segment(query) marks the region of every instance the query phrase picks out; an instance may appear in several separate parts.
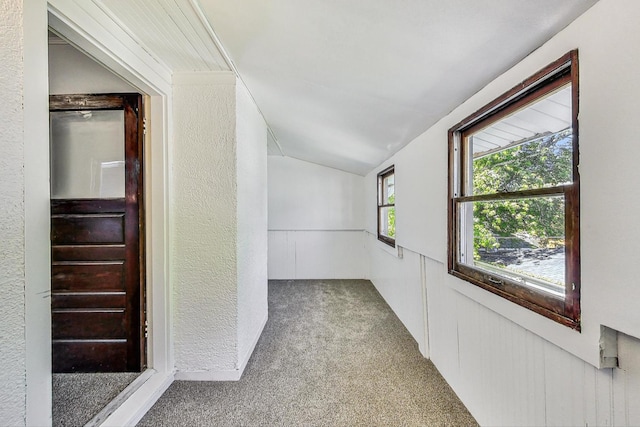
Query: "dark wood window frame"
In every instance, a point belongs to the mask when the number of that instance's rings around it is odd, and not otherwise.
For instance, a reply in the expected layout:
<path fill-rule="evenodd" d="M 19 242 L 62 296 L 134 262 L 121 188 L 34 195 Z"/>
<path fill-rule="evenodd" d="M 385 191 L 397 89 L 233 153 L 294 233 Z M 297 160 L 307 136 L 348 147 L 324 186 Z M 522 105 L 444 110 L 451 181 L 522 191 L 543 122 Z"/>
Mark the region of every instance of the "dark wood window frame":
<path fill-rule="evenodd" d="M 578 50 L 573 50 L 510 90 L 451 128 L 449 133 L 448 238 L 448 269 L 450 274 L 467 281 L 573 329 L 580 330 L 580 208 L 580 193 L 578 137 L 579 78 L 578 71 Z M 466 159 L 464 137 L 517 111 L 567 83 L 571 83 L 572 123 L 572 159 L 573 183 L 553 187 L 480 195 L 468 195 L 464 187 L 468 171 L 462 166 L 462 159 Z M 494 201 L 541 196 L 560 196 L 564 198 L 565 208 L 565 298 L 558 297 L 521 285 L 502 276 L 495 277 L 485 271 L 459 262 L 461 230 L 459 218 L 460 203 L 489 200 Z"/>
<path fill-rule="evenodd" d="M 381 225 L 382 213 L 383 209 L 392 207 L 395 208 L 395 200 L 393 204 L 383 202 L 383 182 L 390 176 L 395 176 L 395 166 L 393 165 L 380 172 L 377 176 L 377 232 L 378 240 L 390 246 L 395 247 L 395 238 L 382 234 Z"/>

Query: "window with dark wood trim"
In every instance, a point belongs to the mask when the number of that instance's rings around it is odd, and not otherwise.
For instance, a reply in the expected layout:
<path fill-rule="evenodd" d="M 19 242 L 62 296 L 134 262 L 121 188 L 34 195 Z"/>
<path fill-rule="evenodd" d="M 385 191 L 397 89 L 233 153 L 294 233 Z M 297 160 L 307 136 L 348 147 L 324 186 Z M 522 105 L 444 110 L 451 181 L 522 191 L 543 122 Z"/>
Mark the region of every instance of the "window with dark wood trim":
<path fill-rule="evenodd" d="M 383 242 L 391 246 L 395 247 L 395 182 L 394 165 L 380 172 L 377 176 L 378 222 L 378 239 Z"/>
<path fill-rule="evenodd" d="M 578 51 L 571 51 L 453 127 L 449 131 L 449 148 L 448 265 L 449 273 L 572 328 L 580 330 L 580 262 L 578 116 Z"/>

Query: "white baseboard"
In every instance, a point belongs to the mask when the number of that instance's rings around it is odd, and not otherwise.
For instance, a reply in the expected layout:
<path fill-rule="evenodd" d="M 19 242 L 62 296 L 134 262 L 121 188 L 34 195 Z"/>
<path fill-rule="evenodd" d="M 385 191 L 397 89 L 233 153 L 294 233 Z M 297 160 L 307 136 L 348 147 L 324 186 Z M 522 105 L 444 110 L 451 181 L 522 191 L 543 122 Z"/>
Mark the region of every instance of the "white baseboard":
<path fill-rule="evenodd" d="M 239 362 L 239 369 L 242 375 L 244 371 L 250 358 L 254 351 L 258 341 L 262 334 L 265 326 L 268 320 L 268 313 L 262 321 L 258 330 L 251 343 L 251 345 L 247 351 L 242 357 Z"/>
<path fill-rule="evenodd" d="M 135 426 L 144 416 L 171 384 L 174 380 L 174 372 L 162 373 L 152 370 L 153 374 L 121 403 L 119 407 L 111 413 L 100 426 Z"/>
<path fill-rule="evenodd" d="M 239 361 L 237 369 L 231 370 L 222 370 L 216 371 L 212 370 L 206 371 L 176 371 L 175 376 L 175 380 L 190 381 L 238 381 L 241 377 L 263 331 L 268 319 L 268 314 L 262 321 L 258 330 L 252 341 L 251 345 L 247 352 L 242 357 Z"/>
<path fill-rule="evenodd" d="M 175 374 L 175 380 L 190 381 L 238 381 L 241 376 L 241 370 L 229 370 L 227 371 L 177 371 Z"/>

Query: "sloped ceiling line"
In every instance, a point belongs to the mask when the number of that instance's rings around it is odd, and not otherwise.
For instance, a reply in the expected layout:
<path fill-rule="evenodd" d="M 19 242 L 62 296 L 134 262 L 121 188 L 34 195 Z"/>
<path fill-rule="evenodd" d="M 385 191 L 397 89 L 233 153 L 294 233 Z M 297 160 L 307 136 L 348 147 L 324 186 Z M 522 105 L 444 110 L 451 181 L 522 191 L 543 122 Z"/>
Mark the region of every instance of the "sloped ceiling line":
<path fill-rule="evenodd" d="M 277 136 L 280 144 L 288 156 L 363 175 L 368 173 L 470 97 L 547 41 L 595 3 L 597 0 L 427 0 L 304 0 L 197 0 L 205 19 L 210 23 Z"/>
<path fill-rule="evenodd" d="M 190 5 L 196 13 L 201 23 L 207 31 L 212 41 L 222 56 L 226 63 L 245 87 L 264 121 L 267 127 L 267 129 L 272 141 L 276 146 L 280 153 L 284 156 L 284 152 L 276 136 L 259 106 L 235 65 L 235 64 L 222 44 L 220 40 L 203 12 L 198 0 L 189 0 Z"/>
<path fill-rule="evenodd" d="M 407 0 L 267 0 L 93 0 L 155 58 L 174 72 L 231 70 L 247 88 L 268 128 L 268 154 L 281 154 L 360 175 L 367 174 L 466 100 L 551 38 L 599 0 Z"/>

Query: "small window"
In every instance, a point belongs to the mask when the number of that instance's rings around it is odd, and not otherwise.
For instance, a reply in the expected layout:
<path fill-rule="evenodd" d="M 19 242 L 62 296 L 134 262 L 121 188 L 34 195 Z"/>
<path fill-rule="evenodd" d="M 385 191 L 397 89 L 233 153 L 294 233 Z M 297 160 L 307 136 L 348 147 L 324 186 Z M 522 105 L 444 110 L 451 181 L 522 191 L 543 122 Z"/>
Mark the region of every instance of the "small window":
<path fill-rule="evenodd" d="M 378 182 L 378 239 L 387 244 L 395 247 L 395 190 L 394 165 L 378 174 L 377 178 Z"/>
<path fill-rule="evenodd" d="M 580 329 L 579 179 L 578 168 L 578 72 L 577 51 L 572 51 L 449 130 L 449 272 L 456 276 L 575 329 Z"/>

